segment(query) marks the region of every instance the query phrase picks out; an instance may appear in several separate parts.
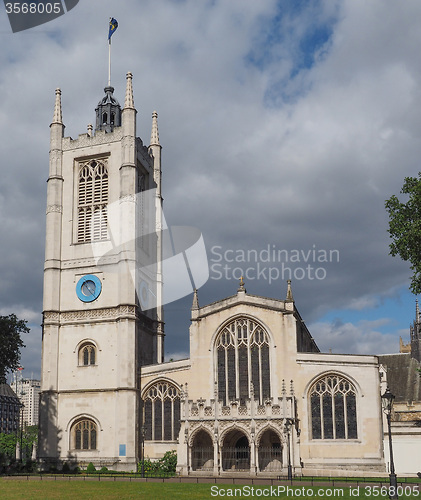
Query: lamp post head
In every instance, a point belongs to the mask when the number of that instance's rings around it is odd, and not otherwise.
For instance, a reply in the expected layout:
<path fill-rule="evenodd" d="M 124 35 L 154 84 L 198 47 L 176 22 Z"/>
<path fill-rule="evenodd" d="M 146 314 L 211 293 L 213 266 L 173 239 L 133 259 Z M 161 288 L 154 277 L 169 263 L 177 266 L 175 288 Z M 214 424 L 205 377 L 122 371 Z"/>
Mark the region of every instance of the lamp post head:
<path fill-rule="evenodd" d="M 385 393 L 381 396 L 383 409 L 386 414 L 390 415 L 392 411 L 393 404 L 395 397 L 391 392 L 389 387 L 387 387 Z"/>

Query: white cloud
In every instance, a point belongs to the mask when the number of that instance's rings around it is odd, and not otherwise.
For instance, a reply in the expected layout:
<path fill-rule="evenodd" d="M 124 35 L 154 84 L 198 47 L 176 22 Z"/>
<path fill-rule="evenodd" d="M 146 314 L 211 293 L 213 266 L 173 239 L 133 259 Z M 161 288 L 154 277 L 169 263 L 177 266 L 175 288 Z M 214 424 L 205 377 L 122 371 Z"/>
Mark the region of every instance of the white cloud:
<path fill-rule="evenodd" d="M 389 318 L 383 318 L 373 321 L 360 321 L 355 324 L 349 322 L 345 323 L 335 322 L 331 323 L 323 322 L 318 322 L 314 323 L 310 326 L 310 330 L 318 345 L 322 352 L 327 352 L 331 349 L 333 353 L 377 354 L 391 353 L 395 353 L 399 351 L 399 338 L 394 334 L 385 334 L 380 332 L 378 328 L 390 322 Z"/>

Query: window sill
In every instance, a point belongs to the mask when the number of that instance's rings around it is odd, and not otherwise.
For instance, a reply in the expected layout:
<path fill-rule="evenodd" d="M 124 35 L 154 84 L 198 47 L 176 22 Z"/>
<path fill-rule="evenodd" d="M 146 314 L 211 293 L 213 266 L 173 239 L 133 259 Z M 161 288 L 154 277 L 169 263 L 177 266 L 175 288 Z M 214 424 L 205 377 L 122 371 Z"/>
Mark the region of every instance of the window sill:
<path fill-rule="evenodd" d="M 360 444 L 362 440 L 358 439 L 311 439 L 309 440 L 310 444 Z"/>

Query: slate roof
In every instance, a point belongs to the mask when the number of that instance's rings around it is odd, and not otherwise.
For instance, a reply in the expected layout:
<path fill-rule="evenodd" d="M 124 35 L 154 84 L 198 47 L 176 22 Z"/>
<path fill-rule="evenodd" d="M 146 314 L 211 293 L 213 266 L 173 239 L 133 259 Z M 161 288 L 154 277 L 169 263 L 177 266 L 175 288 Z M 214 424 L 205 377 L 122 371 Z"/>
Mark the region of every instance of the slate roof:
<path fill-rule="evenodd" d="M 13 398 L 18 399 L 17 395 L 15 393 L 8 384 L 0 384 L 0 396 L 4 396 Z"/>
<path fill-rule="evenodd" d="M 400 353 L 398 354 L 378 355 L 379 363 L 387 367 L 387 380 L 390 390 L 396 396 L 395 402 L 421 401 L 421 378 L 417 369 L 421 369 L 421 363 L 412 358 L 410 353 Z"/>

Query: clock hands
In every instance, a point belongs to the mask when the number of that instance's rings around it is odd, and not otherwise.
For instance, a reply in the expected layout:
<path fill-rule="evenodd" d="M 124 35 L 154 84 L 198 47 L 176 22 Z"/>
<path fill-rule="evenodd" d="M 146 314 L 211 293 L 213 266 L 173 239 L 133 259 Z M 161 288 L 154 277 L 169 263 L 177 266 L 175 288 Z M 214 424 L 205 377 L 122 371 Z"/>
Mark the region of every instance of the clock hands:
<path fill-rule="evenodd" d="M 94 296 L 96 290 L 96 286 L 95 283 L 90 280 L 86 280 L 88 281 L 85 281 L 82 287 L 84 295 L 89 296 L 89 294 L 92 296 Z"/>

